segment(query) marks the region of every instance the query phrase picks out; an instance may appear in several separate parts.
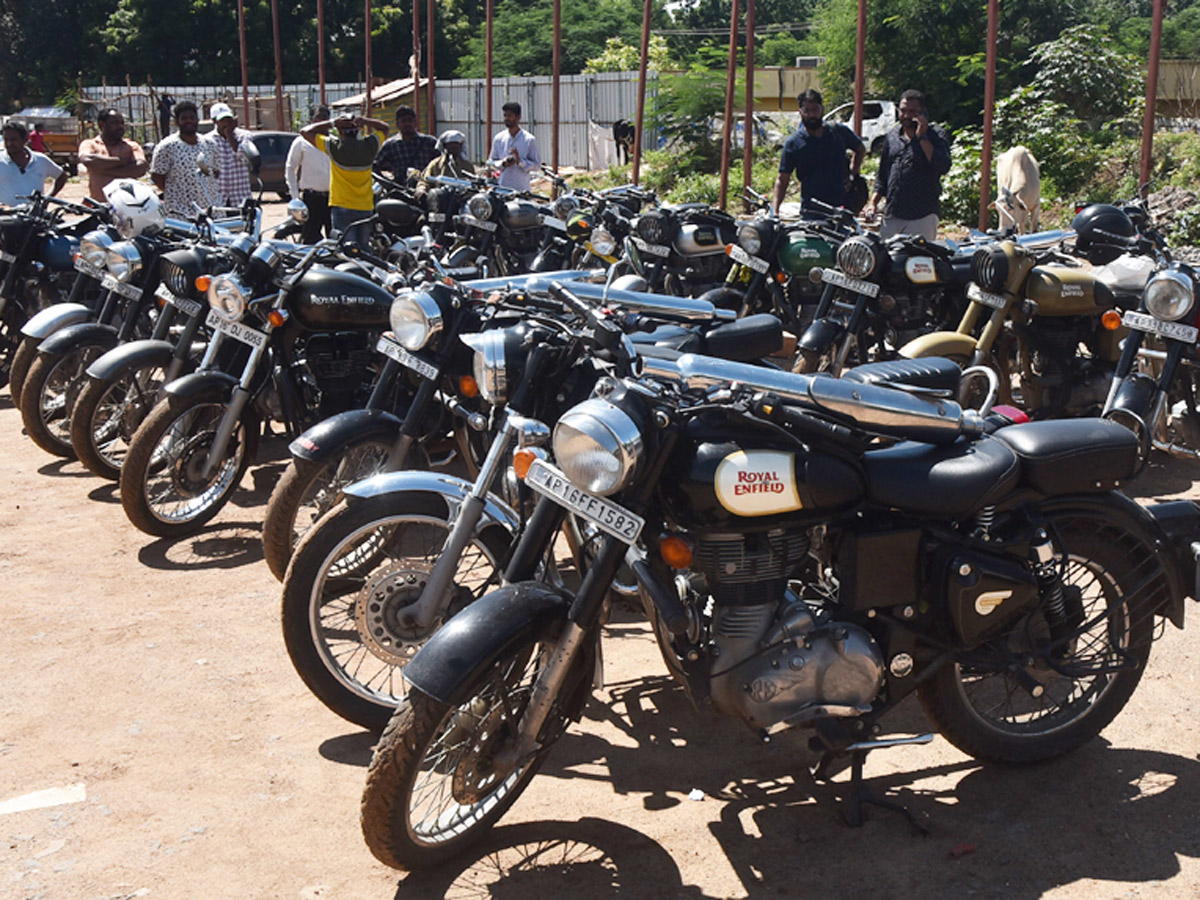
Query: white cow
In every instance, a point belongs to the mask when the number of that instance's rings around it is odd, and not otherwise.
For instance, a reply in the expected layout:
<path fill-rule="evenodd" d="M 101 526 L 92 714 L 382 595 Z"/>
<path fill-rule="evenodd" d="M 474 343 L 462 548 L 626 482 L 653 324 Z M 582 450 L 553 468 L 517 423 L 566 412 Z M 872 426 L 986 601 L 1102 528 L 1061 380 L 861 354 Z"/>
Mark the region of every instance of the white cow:
<path fill-rule="evenodd" d="M 997 158 L 997 169 L 998 199 L 992 204 L 998 212 L 1001 227 L 1014 226 L 1019 234 L 1037 231 L 1040 200 L 1040 172 L 1038 162 L 1026 147 L 1019 145 L 1007 150 Z"/>

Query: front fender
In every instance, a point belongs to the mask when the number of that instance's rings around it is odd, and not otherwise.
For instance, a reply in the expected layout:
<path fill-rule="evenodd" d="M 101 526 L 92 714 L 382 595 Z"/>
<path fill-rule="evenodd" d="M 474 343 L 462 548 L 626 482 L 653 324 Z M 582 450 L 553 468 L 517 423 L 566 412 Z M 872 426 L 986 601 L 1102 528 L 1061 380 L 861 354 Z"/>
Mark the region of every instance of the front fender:
<path fill-rule="evenodd" d="M 288 449 L 293 457 L 323 464 L 343 448 L 351 444 L 374 438 L 393 441 L 399 436 L 402 420 L 391 412 L 375 409 L 358 409 L 343 412 L 323 420 L 305 431 L 290 444 Z"/>
<path fill-rule="evenodd" d="M 224 402 L 228 400 L 239 383 L 238 379 L 227 373 L 216 370 L 207 370 L 186 375 L 173 381 L 165 387 L 165 394 L 171 403 L 192 400 Z"/>
<path fill-rule="evenodd" d="M 456 509 L 470 496 L 473 486 L 469 481 L 441 473 L 410 470 L 382 473 L 351 485 L 345 489 L 344 494 L 347 503 L 353 504 L 356 500 L 403 492 L 418 492 L 435 494 L 443 498 L 451 510 Z M 519 530 L 520 520 L 513 508 L 489 492 L 485 500 L 484 513 L 476 529 L 477 534 L 494 524 L 503 527 L 512 535 Z"/>
<path fill-rule="evenodd" d="M 927 334 L 916 338 L 900 348 L 899 353 L 901 357 L 912 359 L 936 356 L 955 358 L 964 358 L 969 361 L 974 357 L 977 347 L 976 338 L 956 332 L 941 331 Z"/>
<path fill-rule="evenodd" d="M 845 326 L 840 322 L 829 319 L 819 319 L 812 322 L 798 341 L 798 348 L 821 353 L 829 351 L 837 340 L 845 334 Z"/>
<path fill-rule="evenodd" d="M 31 317 L 21 328 L 21 335 L 40 340 L 61 329 L 70 325 L 86 321 L 93 316 L 92 310 L 83 304 L 73 303 L 61 303 L 40 311 Z"/>
<path fill-rule="evenodd" d="M 158 365 L 164 368 L 169 365 L 175 348 L 168 342 L 161 340 L 143 339 L 118 345 L 94 361 L 87 370 L 88 377 L 100 381 L 114 381 L 126 372 Z"/>
<path fill-rule="evenodd" d="M 456 615 L 431 638 L 404 669 L 405 678 L 423 693 L 442 703 L 457 705 L 468 699 L 467 693 L 478 677 L 499 658 L 530 638 L 547 638 L 566 620 L 572 597 L 563 590 L 540 582 L 523 582 L 501 588 L 486 595 Z"/>
<path fill-rule="evenodd" d="M 93 345 L 111 349 L 118 344 L 117 330 L 113 326 L 92 322 L 78 322 L 57 330 L 45 338 L 39 345 L 39 355 L 62 355 L 82 345 Z"/>

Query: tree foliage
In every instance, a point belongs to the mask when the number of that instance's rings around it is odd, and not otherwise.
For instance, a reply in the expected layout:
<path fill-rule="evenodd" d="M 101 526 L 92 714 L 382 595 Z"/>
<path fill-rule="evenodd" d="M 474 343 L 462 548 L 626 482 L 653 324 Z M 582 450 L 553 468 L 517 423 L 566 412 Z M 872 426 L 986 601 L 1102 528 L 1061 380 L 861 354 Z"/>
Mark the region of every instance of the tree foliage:
<path fill-rule="evenodd" d="M 640 65 L 640 46 L 628 45 L 618 37 L 609 37 L 606 42 L 604 49 L 598 56 L 588 59 L 582 69 L 583 73 L 615 72 L 637 70 Z M 658 72 L 667 72 L 679 67 L 671 58 L 665 38 L 660 35 L 650 35 L 647 56 L 649 69 Z"/>

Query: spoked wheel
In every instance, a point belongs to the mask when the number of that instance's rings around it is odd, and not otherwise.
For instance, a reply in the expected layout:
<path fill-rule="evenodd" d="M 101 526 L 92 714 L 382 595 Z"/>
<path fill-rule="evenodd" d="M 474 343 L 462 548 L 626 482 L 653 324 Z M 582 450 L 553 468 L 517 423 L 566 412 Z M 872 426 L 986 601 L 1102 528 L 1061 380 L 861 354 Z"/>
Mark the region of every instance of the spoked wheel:
<path fill-rule="evenodd" d="M 1030 763 L 1064 755 L 1098 734 L 1121 710 L 1137 686 L 1149 656 L 1154 626 L 1154 608 L 1166 587 L 1153 552 L 1107 519 L 1081 515 L 1058 520 L 1054 535 L 1065 555 L 1062 573 L 1066 611 L 1078 624 L 1068 641 L 1053 650 L 1045 612 L 1039 608 L 1019 621 L 996 649 L 1010 660 L 1010 666 L 949 663 L 920 687 L 920 697 L 928 715 L 949 741 L 973 757 L 1007 763 Z"/>
<path fill-rule="evenodd" d="M 168 396 L 158 402 L 134 435 L 121 472 L 120 491 L 123 508 L 132 523 L 147 534 L 163 537 L 175 537 L 193 533 L 218 513 L 236 488 L 257 447 L 258 433 L 257 421 L 252 414 L 244 413 L 226 446 L 224 454 L 209 473 L 205 471 L 207 458 L 218 428 L 227 408 L 225 403 L 195 399 L 173 403 Z"/>
<path fill-rule="evenodd" d="M 340 504 L 322 519 L 298 545 L 284 580 L 282 623 L 286 648 L 297 671 L 311 691 L 335 713 L 370 730 L 381 730 L 409 689 L 402 670 L 433 633 L 454 614 L 498 584 L 501 564 L 511 537 L 499 526 L 484 529 L 469 543 L 458 564 L 448 597 L 442 599 L 439 613 L 427 628 L 416 628 L 404 614 L 418 600 L 449 531 L 447 502 L 435 494 L 414 493 L 366 498 Z"/>
<path fill-rule="evenodd" d="M 158 364 L 124 373 L 114 380 L 87 379 L 74 408 L 71 421 L 71 443 L 80 462 L 96 475 L 117 481 L 134 434 L 157 400 L 158 392 L 165 382 L 165 370 Z"/>
<path fill-rule="evenodd" d="M 60 355 L 39 354 L 30 367 L 21 391 L 21 410 L 24 427 L 32 440 L 41 448 L 54 455 L 69 459 L 76 457 L 70 435 L 73 408 L 85 381 L 87 367 L 109 348 L 93 344 L 81 344 Z"/>
<path fill-rule="evenodd" d="M 497 755 L 516 738 L 520 719 L 530 700 L 534 684 L 553 646 L 531 634 L 477 675 L 465 693 L 469 699 L 458 705 L 444 704 L 414 689 L 392 718 L 374 752 L 360 809 L 363 834 L 372 853 L 387 866 L 408 870 L 432 866 L 447 859 L 483 836 L 524 790 L 544 758 L 545 749 L 511 768 L 497 766 Z M 561 732 L 565 719 L 553 711 L 546 727 Z M 543 733 L 543 748 L 553 741 Z"/>
<path fill-rule="evenodd" d="M 375 440 L 367 440 L 344 448 L 340 454 L 322 463 L 294 457 L 275 487 L 268 502 L 263 529 L 264 556 L 271 573 L 282 582 L 295 545 L 321 516 L 341 500 L 345 487 L 381 472 L 386 464 L 391 444 Z"/>
<path fill-rule="evenodd" d="M 830 358 L 828 353 L 823 354 L 813 349 L 798 349 L 792 370 L 794 373 L 811 374 L 828 369 L 830 364 Z"/>

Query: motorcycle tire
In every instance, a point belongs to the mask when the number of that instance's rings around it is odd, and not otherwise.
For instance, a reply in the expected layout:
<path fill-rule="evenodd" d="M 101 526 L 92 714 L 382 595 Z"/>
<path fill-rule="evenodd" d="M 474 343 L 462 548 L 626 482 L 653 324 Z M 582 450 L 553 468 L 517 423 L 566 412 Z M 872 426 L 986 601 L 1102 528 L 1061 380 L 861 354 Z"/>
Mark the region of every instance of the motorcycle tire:
<path fill-rule="evenodd" d="M 1058 515 L 1050 529 L 1065 556 L 1063 579 L 1065 593 L 1077 593 L 1082 609 L 1082 625 L 1070 643 L 1070 656 L 1057 661 L 1058 669 L 1037 658 L 1028 636 L 1046 635 L 1046 618 L 1039 608 L 1021 619 L 998 643 L 1036 660 L 1024 669 L 1044 690 L 1037 699 L 1007 669 L 983 670 L 949 662 L 919 687 L 919 696 L 929 718 L 951 743 L 974 758 L 1005 764 L 1027 764 L 1055 758 L 1078 748 L 1108 725 L 1130 699 L 1149 658 L 1154 629 L 1153 587 L 1146 585 L 1147 548 L 1110 520 L 1088 512 Z M 1060 670 L 1071 667 L 1084 674 L 1089 666 L 1095 671 L 1072 678 Z"/>
<path fill-rule="evenodd" d="M 382 471 L 392 445 L 375 439 L 345 446 L 335 458 L 320 462 L 299 458 L 293 458 L 274 488 L 267 504 L 262 537 L 265 561 L 274 577 L 282 583 L 294 549 L 305 533 L 312 528 L 323 514 L 340 502 L 344 487 Z"/>
<path fill-rule="evenodd" d="M 157 537 L 179 537 L 194 533 L 217 514 L 232 495 L 256 452 L 259 435 L 258 421 L 251 408 L 247 408 L 227 445 L 224 458 L 214 474 L 206 478 L 200 473 L 217 426 L 228 407 L 226 403 L 199 398 L 175 401 L 169 395 L 158 402 L 134 434 L 121 472 L 120 491 L 122 505 L 131 523 L 141 531 Z"/>
<path fill-rule="evenodd" d="M 85 381 L 87 368 L 108 349 L 108 345 L 80 343 L 61 355 L 39 354 L 30 367 L 22 387 L 20 407 L 24 428 L 31 439 L 46 452 L 65 459 L 75 459 L 75 453 L 70 437 L 73 408 Z"/>
<path fill-rule="evenodd" d="M 408 691 L 402 668 L 444 621 L 497 584 L 511 536 L 500 526 L 483 529 L 473 538 L 459 563 L 451 599 L 444 613 L 423 634 L 406 630 L 398 621 L 400 611 L 417 600 L 448 533 L 450 513 L 444 498 L 430 492 L 360 498 L 333 508 L 298 544 L 284 579 L 281 619 L 286 649 L 298 674 L 314 695 L 339 716 L 375 732 L 383 728 Z"/>
<path fill-rule="evenodd" d="M 161 365 L 153 364 L 140 369 L 132 369 L 111 380 L 87 379 L 72 412 L 70 435 L 76 457 L 93 474 L 114 481 L 118 479 L 133 436 L 157 401 L 159 391 L 165 382 L 165 371 Z"/>
<path fill-rule="evenodd" d="M 441 863 L 483 837 L 525 789 L 544 760 L 553 740 L 545 740 L 535 756 L 502 778 L 490 765 L 497 752 L 516 735 L 520 718 L 528 704 L 538 674 L 552 650 L 553 642 L 530 631 L 472 679 L 466 690 L 467 701 L 457 706 L 435 700 L 414 688 L 388 724 L 373 752 L 361 805 L 361 827 L 369 850 L 384 864 L 402 870 L 422 869 Z M 554 711 L 545 727 L 560 733 L 567 723 Z"/>
<path fill-rule="evenodd" d="M 822 354 L 814 350 L 801 348 L 797 351 L 797 355 L 792 368 L 793 373 L 804 374 L 814 374 L 821 371 Z"/>
<path fill-rule="evenodd" d="M 11 364 L 8 371 L 8 380 L 10 393 L 14 406 L 19 407 L 21 391 L 29 369 L 33 362 L 37 357 L 41 339 L 22 335 L 12 357 Z"/>

